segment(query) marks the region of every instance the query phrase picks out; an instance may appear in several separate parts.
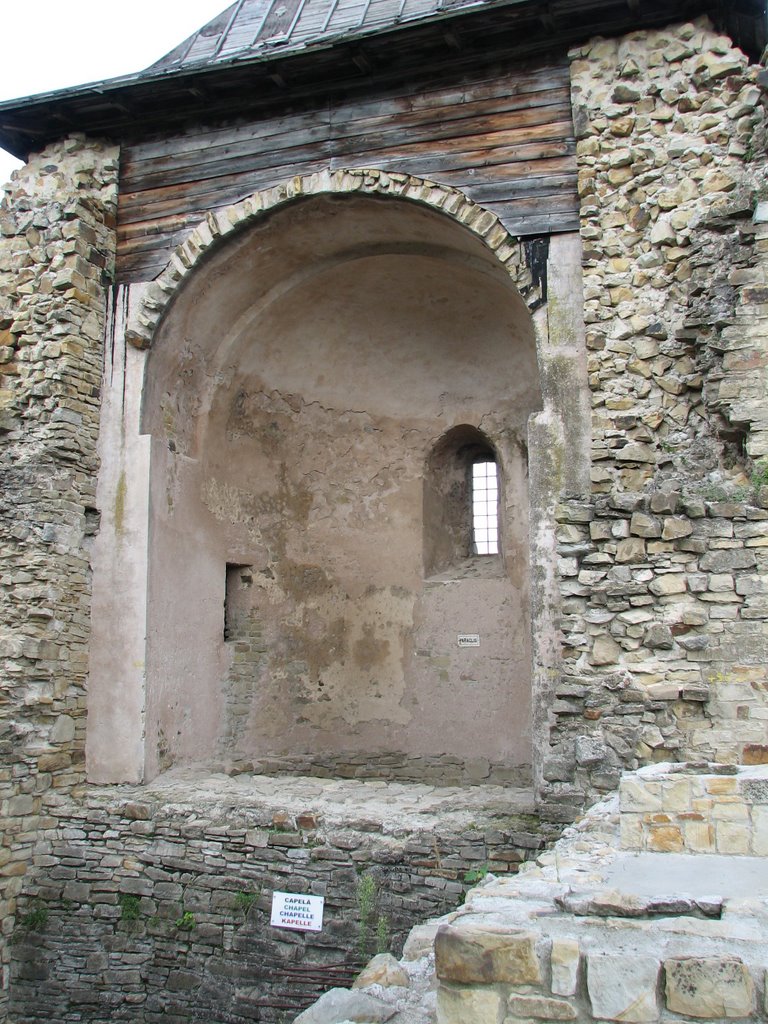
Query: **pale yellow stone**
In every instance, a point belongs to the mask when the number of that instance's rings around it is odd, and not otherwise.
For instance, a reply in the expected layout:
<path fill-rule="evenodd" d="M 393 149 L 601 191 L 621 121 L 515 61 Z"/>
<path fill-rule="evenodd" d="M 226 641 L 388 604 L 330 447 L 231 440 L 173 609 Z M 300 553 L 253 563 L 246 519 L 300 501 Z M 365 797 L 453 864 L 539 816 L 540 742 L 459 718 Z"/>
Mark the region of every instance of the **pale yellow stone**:
<path fill-rule="evenodd" d="M 720 957 L 702 958 L 692 957 L 688 958 L 674 958 L 664 961 L 666 1002 L 669 1010 L 684 1015 L 714 1020 L 750 1016 L 754 1007 L 754 984 L 747 968 L 738 957 Z"/>
<path fill-rule="evenodd" d="M 751 840 L 750 829 L 744 824 L 726 821 L 721 821 L 716 823 L 716 848 L 718 853 L 724 854 L 747 855 L 750 851 Z"/>
<path fill-rule="evenodd" d="M 553 940 L 551 951 L 551 990 L 555 995 L 566 996 L 574 995 L 577 991 L 580 960 L 579 944 L 577 940 L 560 938 Z"/>
<path fill-rule="evenodd" d="M 735 797 L 715 800 L 712 807 L 711 816 L 713 820 L 718 820 L 740 822 L 746 822 L 749 817 L 749 812 L 745 803 L 739 798 Z"/>
<path fill-rule="evenodd" d="M 665 825 L 651 826 L 649 829 L 647 846 L 648 850 L 656 852 L 682 852 L 684 848 L 683 836 L 680 827 L 676 825 Z"/>
<path fill-rule="evenodd" d="M 439 928 L 435 941 L 435 969 L 439 979 L 466 984 L 481 983 L 538 984 L 541 980 L 540 966 L 535 950 L 535 934 L 526 931 L 490 925 L 484 927 L 443 925 Z"/>
<path fill-rule="evenodd" d="M 498 1024 L 501 1007 L 501 998 L 495 989 L 487 986 L 459 986 L 442 983 L 438 985 L 437 1002 L 437 1024 L 490 1024 Z"/>
<path fill-rule="evenodd" d="M 755 806 L 752 810 L 752 814 L 751 853 L 756 856 L 768 856 L 768 807 L 762 806 Z"/>
<path fill-rule="evenodd" d="M 689 780 L 685 778 L 663 780 L 661 791 L 663 810 L 673 812 L 688 811 L 691 806 L 691 789 Z"/>
<path fill-rule="evenodd" d="M 353 988 L 363 988 L 376 984 L 386 987 L 407 987 L 411 984 L 409 976 L 392 954 L 382 953 L 374 957 L 363 969 L 353 983 Z"/>
<path fill-rule="evenodd" d="M 577 1011 L 571 1004 L 564 1000 L 534 995 L 520 995 L 513 993 L 508 999 L 508 1011 L 513 1015 L 513 1019 L 529 1019 L 553 1021 L 570 1021 L 576 1019 Z"/>
<path fill-rule="evenodd" d="M 713 795 L 729 795 L 738 793 L 737 780 L 735 776 L 725 776 L 723 777 L 718 776 L 706 779 L 706 792 Z"/>
<path fill-rule="evenodd" d="M 620 845 L 623 850 L 640 850 L 644 848 L 645 842 L 645 834 L 640 814 L 622 813 L 620 817 Z"/>
<path fill-rule="evenodd" d="M 688 851 L 700 853 L 710 853 L 715 852 L 715 829 L 711 823 L 704 821 L 685 820 L 681 825 L 683 831 L 684 845 Z"/>
<path fill-rule="evenodd" d="M 662 802 L 661 783 L 642 780 L 636 778 L 629 777 L 620 779 L 619 798 L 621 812 L 657 812 L 662 810 Z"/>

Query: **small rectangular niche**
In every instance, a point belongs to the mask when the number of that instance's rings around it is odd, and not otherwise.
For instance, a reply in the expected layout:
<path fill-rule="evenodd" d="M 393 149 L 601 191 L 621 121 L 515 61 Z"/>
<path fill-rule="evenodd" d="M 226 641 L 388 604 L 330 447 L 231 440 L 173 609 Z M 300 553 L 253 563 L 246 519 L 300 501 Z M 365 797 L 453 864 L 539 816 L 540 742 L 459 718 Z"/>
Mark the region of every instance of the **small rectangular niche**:
<path fill-rule="evenodd" d="M 252 603 L 251 591 L 253 584 L 253 570 L 251 565 L 227 563 L 226 568 L 225 598 L 224 605 L 224 641 L 235 641 L 244 637 L 246 630 L 246 625 Z"/>

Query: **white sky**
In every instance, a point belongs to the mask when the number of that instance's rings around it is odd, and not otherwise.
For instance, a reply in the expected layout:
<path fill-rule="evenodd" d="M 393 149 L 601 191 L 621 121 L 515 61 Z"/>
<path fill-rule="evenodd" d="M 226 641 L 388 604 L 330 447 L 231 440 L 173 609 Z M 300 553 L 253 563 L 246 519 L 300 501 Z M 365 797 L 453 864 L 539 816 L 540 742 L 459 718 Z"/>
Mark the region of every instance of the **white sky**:
<path fill-rule="evenodd" d="M 0 61 L 0 101 L 137 72 L 158 59 L 227 7 L 232 0 L 0 0 L 0 35 L 2 54 Z M 0 185 L 20 163 L 0 148 Z"/>

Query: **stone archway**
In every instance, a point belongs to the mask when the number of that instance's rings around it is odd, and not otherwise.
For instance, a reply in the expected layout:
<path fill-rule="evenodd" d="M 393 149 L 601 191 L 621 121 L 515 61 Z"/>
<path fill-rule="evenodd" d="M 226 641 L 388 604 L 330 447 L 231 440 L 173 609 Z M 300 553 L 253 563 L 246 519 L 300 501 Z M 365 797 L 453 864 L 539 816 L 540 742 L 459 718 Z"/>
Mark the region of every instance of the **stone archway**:
<path fill-rule="evenodd" d="M 448 188 L 380 172 L 340 172 L 295 180 L 207 219 L 178 250 L 164 276 L 149 288 L 125 332 L 142 364 L 141 421 L 147 514 L 137 535 L 147 545 L 141 694 L 127 686 L 126 715 L 140 713 L 132 767 L 113 769 L 106 758 L 107 717 L 115 717 L 116 687 L 100 681 L 98 599 L 95 603 L 96 650 L 88 766 L 95 781 L 150 777 L 169 765 L 191 763 L 365 774 L 450 780 L 523 779 L 530 771 L 532 705 L 527 459 L 527 423 L 541 406 L 542 328 L 536 330 L 520 293 L 535 297 L 520 245 L 508 236 L 495 217 Z M 505 560 L 493 570 L 476 564 L 456 579 L 426 578 L 422 559 L 423 471 L 431 448 L 447 430 L 463 423 L 482 429 L 504 463 Z M 481 651 L 458 649 L 459 633 L 481 636 Z M 108 533 L 99 540 L 107 558 Z"/>

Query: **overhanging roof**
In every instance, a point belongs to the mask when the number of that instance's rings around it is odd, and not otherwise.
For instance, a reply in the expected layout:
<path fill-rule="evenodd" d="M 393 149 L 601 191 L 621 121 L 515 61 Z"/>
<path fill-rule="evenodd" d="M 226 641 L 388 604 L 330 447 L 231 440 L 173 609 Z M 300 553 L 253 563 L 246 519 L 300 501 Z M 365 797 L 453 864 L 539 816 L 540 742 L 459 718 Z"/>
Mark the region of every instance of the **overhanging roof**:
<path fill-rule="evenodd" d="M 195 120 L 230 117 L 298 97 L 357 87 L 373 81 L 402 80 L 439 65 L 461 67 L 472 60 L 528 57 L 599 34 L 611 35 L 708 14 L 755 58 L 766 44 L 766 0 L 239 0 L 153 66 L 139 73 L 59 91 L 0 103 L 0 145 L 23 160 L 47 143 L 75 131 L 121 139 L 178 128 Z"/>

